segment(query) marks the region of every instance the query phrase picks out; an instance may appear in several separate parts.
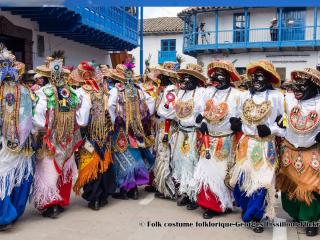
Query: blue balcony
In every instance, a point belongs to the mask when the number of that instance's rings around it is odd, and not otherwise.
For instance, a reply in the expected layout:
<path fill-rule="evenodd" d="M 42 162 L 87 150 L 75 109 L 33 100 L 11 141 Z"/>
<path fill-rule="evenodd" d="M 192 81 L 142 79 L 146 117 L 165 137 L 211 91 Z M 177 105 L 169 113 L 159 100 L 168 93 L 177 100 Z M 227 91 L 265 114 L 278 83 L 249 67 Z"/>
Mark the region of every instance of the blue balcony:
<path fill-rule="evenodd" d="M 112 51 L 120 51 L 127 50 L 129 51 L 138 46 L 138 12 L 129 13 L 125 7 L 115 7 L 105 6 L 104 1 L 94 0 L 89 2 L 91 3 L 87 7 L 78 5 L 77 1 L 67 0 L 62 7 L 6 7 L 0 8 L 4 11 L 11 11 L 12 14 L 19 15 L 24 18 L 29 18 L 30 20 L 38 22 L 40 31 L 50 33 L 60 37 L 66 38 L 71 40 L 102 49 Z"/>
<path fill-rule="evenodd" d="M 162 64 L 166 61 L 176 61 L 176 51 L 163 51 L 159 50 L 158 53 L 158 64 Z"/>
<path fill-rule="evenodd" d="M 307 26 L 303 27 L 281 28 L 271 32 L 269 28 L 261 28 L 237 30 L 231 30 L 211 31 L 186 34 L 184 36 L 184 46 L 183 48 L 184 52 L 191 55 L 198 51 L 211 50 L 215 52 L 219 52 L 223 50 L 227 50 L 229 51 L 239 49 L 245 50 L 254 49 L 260 49 L 264 50 L 267 48 L 275 48 L 280 49 L 288 47 L 309 47 L 313 48 L 320 45 L 320 26 Z"/>

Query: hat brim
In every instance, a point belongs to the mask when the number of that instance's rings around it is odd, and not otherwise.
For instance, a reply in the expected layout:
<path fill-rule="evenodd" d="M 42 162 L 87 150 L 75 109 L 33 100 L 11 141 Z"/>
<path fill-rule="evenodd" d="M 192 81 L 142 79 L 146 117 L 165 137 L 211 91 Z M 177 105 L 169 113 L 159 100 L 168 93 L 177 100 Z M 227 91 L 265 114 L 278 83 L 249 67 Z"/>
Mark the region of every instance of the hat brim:
<path fill-rule="evenodd" d="M 291 74 L 291 78 L 293 81 L 297 81 L 298 77 L 302 75 L 303 77 L 303 75 L 309 77 L 307 78 L 311 78 L 311 81 L 315 83 L 318 86 L 320 86 L 320 75 L 318 76 L 315 74 L 314 73 L 303 70 L 295 70 L 297 71 L 292 71 Z"/>
<path fill-rule="evenodd" d="M 194 77 L 199 80 L 200 84 L 203 86 L 205 86 L 207 81 L 207 78 L 205 76 L 198 72 L 193 70 L 187 69 L 181 69 L 177 71 L 177 75 L 181 77 L 182 76 L 186 74 L 188 74 Z"/>
<path fill-rule="evenodd" d="M 109 77 L 114 80 L 122 82 L 125 82 L 126 79 L 124 75 L 120 73 L 115 69 L 111 69 L 110 71 L 110 75 Z M 131 77 L 133 78 L 135 82 L 139 82 L 140 77 L 139 75 L 135 75 Z"/>
<path fill-rule="evenodd" d="M 242 80 L 241 79 L 240 75 L 237 72 L 234 67 L 233 67 L 228 64 L 221 62 L 213 62 L 208 65 L 208 77 L 212 76 L 211 75 L 217 68 L 221 68 L 225 70 L 229 73 L 230 77 L 233 82 L 238 81 Z"/>
<path fill-rule="evenodd" d="M 36 68 L 36 73 L 37 73 L 43 76 L 44 77 L 50 78 L 51 76 L 51 69 L 49 68 L 45 65 L 41 65 Z M 63 68 L 63 72 L 64 78 L 68 78 L 70 74 L 70 71 L 67 69 Z"/>
<path fill-rule="evenodd" d="M 270 74 L 271 78 L 271 82 L 273 86 L 279 88 L 281 84 L 281 80 L 279 75 L 274 68 L 272 68 L 267 65 L 259 63 L 252 63 L 247 66 L 246 74 L 247 73 L 248 80 L 252 81 L 252 76 L 251 76 L 258 68 L 262 69 Z"/>
<path fill-rule="evenodd" d="M 169 69 L 166 69 L 162 67 L 159 66 L 157 67 L 152 68 L 149 70 L 154 71 L 159 71 L 160 73 L 161 74 L 162 74 L 169 77 L 175 78 L 177 79 L 178 77 L 177 72 Z"/>

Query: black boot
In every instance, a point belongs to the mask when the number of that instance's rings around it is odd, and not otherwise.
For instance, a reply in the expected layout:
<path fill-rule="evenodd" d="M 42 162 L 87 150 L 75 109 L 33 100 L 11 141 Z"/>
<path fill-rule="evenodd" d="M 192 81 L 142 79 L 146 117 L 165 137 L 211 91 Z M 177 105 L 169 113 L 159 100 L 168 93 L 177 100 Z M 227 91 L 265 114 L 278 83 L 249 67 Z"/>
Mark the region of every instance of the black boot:
<path fill-rule="evenodd" d="M 100 210 L 100 204 L 99 200 L 93 200 L 95 201 L 91 201 L 88 203 L 88 207 L 93 210 L 97 211 Z"/>
<path fill-rule="evenodd" d="M 119 193 L 115 193 L 111 196 L 116 199 L 128 200 L 128 198 L 127 191 L 123 189 L 121 189 Z"/>
<path fill-rule="evenodd" d="M 147 192 L 152 193 L 156 192 L 156 188 L 154 186 L 150 185 L 146 186 L 145 186 L 144 190 Z"/>
<path fill-rule="evenodd" d="M 315 236 L 318 234 L 318 227 L 306 227 L 306 235 L 310 237 Z"/>
<path fill-rule="evenodd" d="M 207 209 L 203 214 L 203 218 L 206 219 L 210 219 L 214 217 L 214 216 L 218 216 L 219 214 L 209 209 Z"/>
<path fill-rule="evenodd" d="M 161 199 L 166 199 L 166 196 L 164 194 L 157 191 L 156 193 L 155 191 L 155 197 Z"/>
<path fill-rule="evenodd" d="M 191 202 L 187 195 L 186 194 L 182 194 L 177 200 L 177 206 L 185 206 Z"/>
<path fill-rule="evenodd" d="M 108 204 L 108 200 L 107 197 L 104 197 L 100 199 L 100 207 L 103 207 Z"/>
<path fill-rule="evenodd" d="M 139 199 L 139 195 L 138 188 L 136 187 L 128 191 L 128 194 L 127 194 L 129 198 L 134 199 L 132 200 L 137 200 Z"/>
<path fill-rule="evenodd" d="M 232 213 L 232 209 L 230 208 L 226 208 L 224 213 L 228 214 L 231 213 Z"/>
<path fill-rule="evenodd" d="M 254 223 L 253 221 L 253 226 L 252 228 L 253 232 L 258 233 L 262 233 L 264 230 L 263 223 L 256 221 Z"/>
<path fill-rule="evenodd" d="M 61 212 L 60 213 L 59 206 L 57 205 L 53 205 L 55 206 L 52 206 L 48 208 L 43 212 L 42 211 L 42 216 L 45 217 L 51 218 L 53 219 L 58 217 L 58 216 Z"/>
<path fill-rule="evenodd" d="M 6 231 L 12 228 L 12 224 L 7 224 L 5 225 L 0 225 L 0 232 L 5 231 Z"/>
<path fill-rule="evenodd" d="M 188 204 L 187 204 L 186 208 L 188 209 L 186 210 L 194 210 L 198 208 L 198 204 L 196 202 L 192 201 Z"/>

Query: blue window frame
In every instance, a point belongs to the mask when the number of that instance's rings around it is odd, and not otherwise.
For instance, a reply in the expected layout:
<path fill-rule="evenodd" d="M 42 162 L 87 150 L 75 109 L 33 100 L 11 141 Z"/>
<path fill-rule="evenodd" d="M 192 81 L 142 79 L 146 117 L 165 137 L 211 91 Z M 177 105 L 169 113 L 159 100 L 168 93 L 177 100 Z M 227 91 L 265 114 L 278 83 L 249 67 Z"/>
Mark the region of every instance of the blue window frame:
<path fill-rule="evenodd" d="M 283 8 L 282 19 L 282 40 L 284 41 L 299 40 L 305 40 L 305 30 L 306 12 L 305 8 L 285 8 L 284 10 Z"/>
<path fill-rule="evenodd" d="M 161 51 L 176 51 L 176 39 L 162 39 L 161 42 Z"/>
<path fill-rule="evenodd" d="M 245 42 L 245 39 L 249 40 L 249 31 L 246 31 L 246 26 L 247 26 L 249 30 L 250 22 L 250 14 L 248 11 L 248 23 L 246 23 L 245 14 L 244 12 L 240 13 L 235 13 L 233 16 L 233 42 Z M 244 36 L 247 35 L 247 37 Z"/>

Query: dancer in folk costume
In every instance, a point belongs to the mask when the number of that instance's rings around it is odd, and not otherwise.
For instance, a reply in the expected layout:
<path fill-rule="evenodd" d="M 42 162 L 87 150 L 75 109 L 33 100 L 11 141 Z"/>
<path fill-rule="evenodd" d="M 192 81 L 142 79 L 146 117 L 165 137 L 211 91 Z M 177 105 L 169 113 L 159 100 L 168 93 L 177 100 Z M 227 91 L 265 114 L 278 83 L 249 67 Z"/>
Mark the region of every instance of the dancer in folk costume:
<path fill-rule="evenodd" d="M 73 177 L 77 172 L 74 156 L 74 151 L 78 149 L 82 143 L 80 132 L 76 119 L 76 111 L 79 106 L 79 101 L 75 90 L 66 83 L 71 71 L 62 68 L 62 59 L 55 59 L 48 57 L 45 65 L 40 66 L 36 69 L 40 74 L 49 78 L 49 83 L 37 90 L 36 93 L 38 101 L 35 107 L 33 118 L 33 123 L 38 135 L 38 138 L 41 145 L 38 146 L 36 158 L 36 167 L 35 171 L 33 199 L 36 208 L 41 212 L 43 216 L 53 218 L 57 217 L 69 203 Z"/>
<path fill-rule="evenodd" d="M 236 152 L 235 164 L 232 170 L 231 184 L 234 188 L 233 194 L 237 205 L 242 208 L 242 219 L 246 222 L 255 222 L 259 223 L 253 229 L 254 232 L 263 232 L 263 227 L 260 223 L 264 217 L 273 218 L 275 214 L 274 211 L 275 186 L 275 172 L 278 165 L 278 161 L 275 142 L 275 136 L 281 136 L 284 134 L 282 129 L 277 125 L 277 119 L 283 115 L 283 94 L 271 86 L 280 86 L 280 78 L 273 65 L 265 59 L 260 61 L 252 63 L 247 66 L 247 73 L 248 77 L 252 83 L 251 89 L 241 96 L 240 103 L 240 110 L 241 118 L 231 117 L 230 120 L 232 130 L 237 131 L 243 131 L 244 135 L 240 138 Z"/>
<path fill-rule="evenodd" d="M 172 97 L 174 92 L 177 89 L 175 85 L 177 81 L 178 76 L 176 72 L 180 67 L 178 63 L 174 62 L 164 62 L 162 66 L 157 67 L 152 70 L 160 80 L 160 85 L 157 92 L 156 111 L 155 117 L 156 119 L 156 131 L 155 129 L 156 137 L 155 144 L 156 158 L 156 162 L 154 170 L 155 177 L 153 183 L 157 191 L 154 195 L 159 198 L 167 198 L 172 199 L 176 198 L 176 189 L 172 174 L 171 150 L 169 144 L 169 140 L 176 129 L 177 125 L 175 121 L 170 119 L 175 117 L 173 99 Z"/>
<path fill-rule="evenodd" d="M 14 55 L 2 44 L 0 44 L 0 96 L 1 103 L 0 114 L 1 138 L 0 161 L 0 232 L 10 228 L 12 223 L 18 220 L 24 212 L 28 198 L 33 178 L 33 159 L 32 161 L 33 151 L 31 145 L 32 113 L 32 102 L 28 90 L 18 82 L 24 71 L 24 64 L 17 62 Z"/>
<path fill-rule="evenodd" d="M 129 61 L 126 65 L 120 64 L 111 71 L 111 78 L 117 80 L 115 87 L 111 89 L 108 104 L 112 122 L 114 123 L 114 132 L 112 145 L 113 149 L 113 159 L 116 176 L 116 182 L 120 192 L 114 195 L 115 198 L 124 199 L 130 198 L 135 199 L 139 199 L 138 186 L 150 183 L 148 169 L 151 169 L 154 163 L 154 158 L 149 148 L 153 145 L 154 140 L 151 134 L 151 116 L 153 113 L 155 104 L 153 98 L 137 85 L 139 77 L 134 75 L 132 69 L 134 66 Z"/>
<path fill-rule="evenodd" d="M 237 145 L 236 136 L 230 128 L 229 118 L 234 117 L 239 117 L 239 104 L 241 92 L 232 86 L 232 82 L 240 81 L 240 77 L 232 64 L 225 61 L 214 61 L 208 64 L 208 76 L 212 85 L 213 86 L 207 87 L 203 104 L 205 107 L 205 111 L 197 116 L 196 122 L 202 126 L 200 128 L 203 135 L 204 145 L 205 148 L 200 157 L 199 163 L 195 169 L 193 183 L 196 187 L 194 199 L 205 211 L 202 216 L 207 219 L 224 212 L 230 212 L 233 207 L 233 201 L 232 194 L 229 188 L 225 183 L 229 178 L 229 172 L 233 162 L 235 146 Z"/>
<path fill-rule="evenodd" d="M 183 206 L 187 205 L 187 210 L 192 210 L 198 208 L 196 203 L 192 198 L 192 193 L 197 190 L 190 185 L 197 164 L 199 159 L 197 139 L 198 135 L 196 128 L 195 118 L 203 111 L 202 101 L 204 90 L 203 86 L 206 84 L 206 77 L 201 73 L 203 72 L 202 67 L 196 64 L 188 64 L 185 69 L 184 67 L 176 72 L 180 77 L 179 88 L 173 91 L 166 90 L 165 96 L 168 102 L 167 119 L 173 119 L 177 121 L 178 129 L 172 136 L 170 140 L 172 152 L 172 176 L 178 185 L 178 194 L 180 195 L 177 201 L 177 206 Z M 170 104 L 174 104 L 174 110 L 171 115 L 172 109 L 170 108 Z"/>
<path fill-rule="evenodd" d="M 281 159 L 280 170 L 277 179 L 277 187 L 282 193 L 281 195 L 283 208 L 289 215 L 297 221 L 312 222 L 319 221 L 320 217 L 320 128 L 319 124 L 320 118 L 320 72 L 314 69 L 306 68 L 305 70 L 299 71 L 293 71 L 291 74 L 293 82 L 293 92 L 286 94 L 285 101 L 287 117 L 285 119 L 286 131 L 285 140 L 282 145 L 281 150 Z M 318 227 L 311 225 L 305 228 L 307 236 L 315 236 L 318 232 Z"/>
<path fill-rule="evenodd" d="M 103 83 L 103 76 L 102 72 L 94 67 L 92 63 L 83 61 L 78 66 L 71 74 L 71 78 L 76 82 L 80 82 L 81 88 L 76 90 L 78 96 L 81 101 L 81 107 L 77 112 L 77 121 L 81 128 L 82 137 L 85 142 L 79 150 L 80 158 L 78 165 L 79 170 L 78 177 L 73 189 L 79 195 L 80 191 L 83 187 L 82 197 L 89 202 L 88 207 L 94 210 L 98 210 L 109 202 L 107 200 L 110 194 L 114 193 L 115 189 L 115 175 L 112 167 L 111 148 L 112 124 L 108 109 L 108 96 L 107 87 Z"/>

